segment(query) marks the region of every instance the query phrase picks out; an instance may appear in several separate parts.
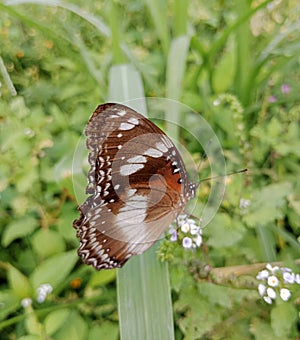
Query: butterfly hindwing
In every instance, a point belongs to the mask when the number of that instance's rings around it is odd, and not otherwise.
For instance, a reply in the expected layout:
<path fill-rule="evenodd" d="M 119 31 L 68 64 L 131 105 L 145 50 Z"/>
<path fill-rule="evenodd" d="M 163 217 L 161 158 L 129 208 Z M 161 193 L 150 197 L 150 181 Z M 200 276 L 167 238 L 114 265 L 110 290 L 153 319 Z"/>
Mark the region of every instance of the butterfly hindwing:
<path fill-rule="evenodd" d="M 81 215 L 73 224 L 80 239 L 80 246 L 78 252 L 83 259 L 85 263 L 93 265 L 96 269 L 120 267 L 133 255 L 140 254 L 150 247 L 183 209 L 188 199 L 195 194 L 191 188 L 182 159 L 176 148 L 169 138 L 155 125 L 139 113 L 121 104 L 108 103 L 99 106 L 92 115 L 86 129 L 90 168 L 86 192 L 91 195 L 79 208 Z"/>

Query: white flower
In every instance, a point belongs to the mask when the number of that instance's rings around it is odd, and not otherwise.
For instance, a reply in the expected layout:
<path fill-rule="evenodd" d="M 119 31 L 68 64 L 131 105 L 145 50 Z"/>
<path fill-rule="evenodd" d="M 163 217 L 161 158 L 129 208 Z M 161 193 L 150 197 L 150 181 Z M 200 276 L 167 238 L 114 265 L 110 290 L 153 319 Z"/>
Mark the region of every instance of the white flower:
<path fill-rule="evenodd" d="M 193 240 L 198 248 L 199 247 L 202 245 L 202 236 L 198 234 Z"/>
<path fill-rule="evenodd" d="M 276 293 L 274 289 L 269 287 L 268 289 L 267 287 L 267 297 L 268 295 L 271 299 L 275 299 L 276 297 Z"/>
<path fill-rule="evenodd" d="M 213 102 L 214 107 L 215 106 L 219 106 L 221 102 L 222 101 L 218 98 L 219 99 L 215 99 Z"/>
<path fill-rule="evenodd" d="M 239 205 L 240 209 L 244 209 L 248 208 L 251 204 L 251 201 L 247 199 L 241 198 L 240 201 Z"/>
<path fill-rule="evenodd" d="M 279 269 L 279 267 L 278 266 L 274 266 L 274 267 L 270 264 L 268 263 L 266 266 L 266 267 L 272 274 L 276 273 Z"/>
<path fill-rule="evenodd" d="M 195 235 L 200 234 L 201 236 L 202 232 L 202 231 L 200 227 L 195 224 L 191 224 L 190 227 L 190 231 L 191 235 Z"/>
<path fill-rule="evenodd" d="M 177 216 L 177 220 L 178 224 L 181 224 L 186 221 L 187 215 L 183 214 Z"/>
<path fill-rule="evenodd" d="M 281 290 L 280 288 L 280 296 L 283 301 L 288 301 L 291 296 L 291 292 L 287 289 L 286 288 L 282 288 Z"/>
<path fill-rule="evenodd" d="M 271 304 L 272 304 L 272 299 L 268 296 L 264 296 L 263 299 L 264 299 L 266 303 Z"/>
<path fill-rule="evenodd" d="M 295 275 L 294 273 L 284 272 L 283 275 L 284 283 L 293 284 L 295 281 Z"/>
<path fill-rule="evenodd" d="M 42 284 L 41 286 L 47 294 L 48 294 L 52 293 L 53 289 L 53 288 L 50 284 L 46 283 L 47 284 Z"/>
<path fill-rule="evenodd" d="M 21 305 L 23 308 L 29 307 L 32 303 L 32 299 L 30 298 L 24 298 L 23 300 L 22 298 Z"/>
<path fill-rule="evenodd" d="M 188 224 L 195 224 L 196 223 L 194 219 L 190 218 L 187 218 L 186 221 Z"/>
<path fill-rule="evenodd" d="M 186 222 L 187 223 L 183 223 L 181 226 L 181 231 L 185 233 L 189 232 L 190 230 L 190 225 Z"/>
<path fill-rule="evenodd" d="M 182 243 L 183 247 L 187 249 L 191 248 L 193 244 L 192 239 L 188 237 L 184 237 Z"/>
<path fill-rule="evenodd" d="M 260 296 L 264 296 L 266 292 L 266 286 L 263 284 L 259 284 L 258 287 L 258 291 Z"/>
<path fill-rule="evenodd" d="M 37 289 L 38 296 L 37 297 L 37 301 L 40 303 L 44 302 L 48 294 L 50 294 L 53 290 L 52 286 L 50 284 L 46 283 L 47 284 L 41 284 Z"/>
<path fill-rule="evenodd" d="M 269 276 L 269 271 L 265 269 L 261 271 L 260 271 L 256 277 L 257 280 L 264 280 L 268 278 Z"/>
<path fill-rule="evenodd" d="M 267 278 L 269 279 L 267 281 L 269 286 L 274 287 L 278 286 L 279 282 L 278 278 L 276 276 L 273 275 Z"/>
<path fill-rule="evenodd" d="M 296 274 L 295 277 L 295 282 L 298 284 L 300 284 L 300 274 Z"/>
<path fill-rule="evenodd" d="M 47 293 L 46 295 L 43 291 L 43 293 L 39 293 L 37 297 L 37 302 L 42 303 L 44 302 L 47 296 Z"/>

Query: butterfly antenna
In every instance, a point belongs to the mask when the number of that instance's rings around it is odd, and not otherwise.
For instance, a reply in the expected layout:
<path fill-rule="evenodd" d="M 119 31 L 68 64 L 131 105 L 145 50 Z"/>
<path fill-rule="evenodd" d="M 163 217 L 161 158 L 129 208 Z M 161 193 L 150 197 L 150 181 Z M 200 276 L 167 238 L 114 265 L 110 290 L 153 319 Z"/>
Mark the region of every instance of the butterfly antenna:
<path fill-rule="evenodd" d="M 222 178 L 233 175 L 246 172 L 249 170 L 246 168 L 243 169 L 239 170 L 228 173 L 224 175 L 218 175 L 210 177 L 205 178 L 200 180 L 200 183 L 206 181 L 214 179 Z"/>
<path fill-rule="evenodd" d="M 212 142 L 212 139 L 210 139 L 207 144 L 201 156 L 200 161 L 198 167 L 198 171 L 200 171 L 202 166 L 204 162 L 207 158 L 207 153 L 204 151 L 209 149 Z"/>

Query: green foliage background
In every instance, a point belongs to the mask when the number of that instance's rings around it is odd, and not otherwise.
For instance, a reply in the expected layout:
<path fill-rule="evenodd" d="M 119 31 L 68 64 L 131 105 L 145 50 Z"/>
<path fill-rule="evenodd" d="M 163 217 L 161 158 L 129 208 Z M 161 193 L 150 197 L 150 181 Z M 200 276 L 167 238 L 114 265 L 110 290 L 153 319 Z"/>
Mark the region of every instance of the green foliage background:
<path fill-rule="evenodd" d="M 21 4 L 15 1 L 0 2 L 0 81 L 1 85 L 0 108 L 0 227 L 1 246 L 0 263 L 1 290 L 0 295 L 0 325 L 1 339 L 37 339 L 49 337 L 59 339 L 117 339 L 119 335 L 114 271 L 102 271 L 98 273 L 82 264 L 75 253 L 78 243 L 71 223 L 78 215 L 71 174 L 73 154 L 89 116 L 96 106 L 108 98 L 108 74 L 112 64 L 127 63 L 133 64 L 143 77 L 146 97 L 171 97 L 170 78 L 180 67 L 185 69 L 179 100 L 197 111 L 209 122 L 222 144 L 229 171 L 244 167 L 250 168 L 249 174 L 229 177 L 226 194 L 219 212 L 204 233 L 205 243 L 202 251 L 192 254 L 173 248 L 174 259 L 170 264 L 170 270 L 176 339 L 289 339 L 298 337 L 299 288 L 294 289 L 291 301 L 270 306 L 260 301 L 257 292 L 246 284 L 237 289 L 200 280 L 201 268 L 208 264 L 214 268 L 261 262 L 282 261 L 298 272 L 293 260 L 299 258 L 300 196 L 300 154 L 299 57 L 300 53 L 299 6 L 297 0 L 273 1 L 230 0 L 196 1 L 131 1 L 126 2 L 116 1 L 83 1 L 65 2 L 37 1 Z M 180 36 L 186 36 L 189 44 L 185 61 L 170 57 L 170 46 Z M 49 282 L 55 290 L 43 304 L 35 302 L 37 286 Z M 202 152 L 183 132 L 180 137 L 197 162 Z M 22 309 L 20 301 L 28 296 L 35 301 L 30 308 Z M 251 200 L 249 209 L 239 209 L 240 198 Z M 199 195 L 204 201 L 209 189 L 208 184 L 203 183 Z M 193 125 L 192 117 L 180 117 Z"/>

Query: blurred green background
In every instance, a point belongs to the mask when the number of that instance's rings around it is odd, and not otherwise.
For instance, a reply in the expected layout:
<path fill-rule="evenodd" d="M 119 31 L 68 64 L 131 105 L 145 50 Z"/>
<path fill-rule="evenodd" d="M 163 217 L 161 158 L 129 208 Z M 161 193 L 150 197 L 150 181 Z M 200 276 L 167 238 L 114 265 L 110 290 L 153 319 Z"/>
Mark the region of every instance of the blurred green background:
<path fill-rule="evenodd" d="M 0 339 L 119 339 L 115 270 L 97 272 L 82 264 L 76 253 L 78 242 L 71 222 L 78 216 L 77 203 L 72 182 L 72 162 L 75 149 L 90 115 L 97 105 L 109 99 L 109 72 L 112 66 L 122 63 L 133 65 L 142 77 L 145 93 L 149 97 L 167 97 L 179 100 L 201 114 L 209 123 L 221 142 L 229 171 L 247 167 L 250 173 L 228 178 L 226 194 L 217 215 L 204 231 L 203 250 L 192 253 L 164 244 L 160 252 L 163 257 L 172 257 L 169 267 L 176 339 L 295 339 L 299 337 L 299 306 L 300 290 L 294 287 L 290 301 L 269 306 L 260 299 L 255 287 L 251 287 L 246 283 L 234 288 L 227 282 L 212 284 L 210 279 L 201 278 L 201 269 L 207 265 L 215 268 L 246 264 L 250 270 L 253 263 L 282 261 L 297 272 L 294 262 L 299 257 L 300 197 L 300 92 L 299 71 L 300 41 L 299 22 L 300 6 L 297 0 L 256 1 L 242 0 L 105 1 L 1 1 L 0 6 L 0 207 L 0 236 L 2 250 L 0 256 Z M 202 153 L 186 132 L 179 131 L 179 139 L 198 162 Z M 54 290 L 43 303 L 37 303 L 37 287 L 49 282 Z M 204 201 L 209 191 L 209 183 L 202 183 L 199 198 Z M 187 124 L 194 124 L 189 116 L 176 117 Z M 33 304 L 24 308 L 24 298 L 32 298 Z M 240 199 L 248 200 L 250 207 L 243 206 Z"/>

